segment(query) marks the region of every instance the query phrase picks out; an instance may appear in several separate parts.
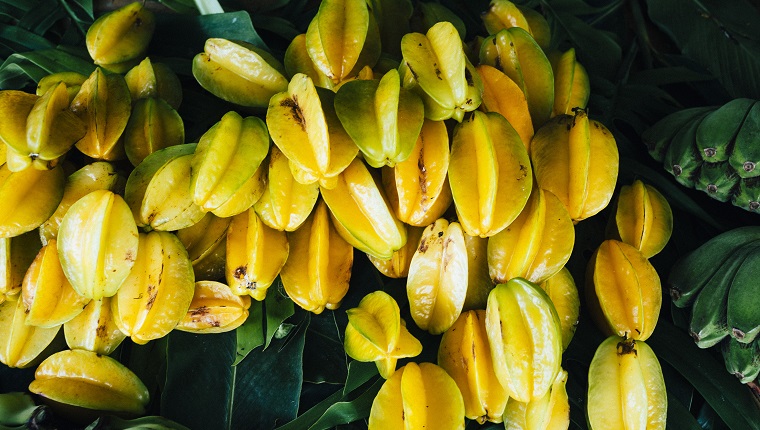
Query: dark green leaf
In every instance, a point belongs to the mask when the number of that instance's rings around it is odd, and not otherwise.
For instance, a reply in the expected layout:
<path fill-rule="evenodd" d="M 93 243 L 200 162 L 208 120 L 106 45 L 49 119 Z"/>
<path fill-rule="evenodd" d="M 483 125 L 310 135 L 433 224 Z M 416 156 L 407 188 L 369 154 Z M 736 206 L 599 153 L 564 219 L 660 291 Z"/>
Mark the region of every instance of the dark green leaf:
<path fill-rule="evenodd" d="M 335 317 L 336 311 L 326 310 L 318 315 L 311 315 L 306 338 L 304 353 L 307 358 L 304 363 L 304 380 L 313 383 L 319 383 L 342 384 L 347 378 L 347 357 L 344 350 L 342 337 L 345 327 L 339 327 Z"/>
<path fill-rule="evenodd" d="M 660 320 L 654 333 L 647 342 L 660 359 L 668 363 L 683 375 L 696 389 L 731 429 L 760 429 L 760 410 L 754 402 L 752 396 L 747 387 L 742 385 L 736 378 L 726 372 L 724 365 L 716 360 L 708 351 L 699 349 L 688 335 L 667 321 Z"/>
<path fill-rule="evenodd" d="M 156 0 L 160 3 L 164 5 L 170 9 L 178 13 L 183 14 L 197 14 L 198 12 L 197 8 L 195 7 L 195 3 L 191 0 Z"/>
<path fill-rule="evenodd" d="M 264 348 L 268 348 L 278 330 L 286 319 L 293 315 L 295 311 L 293 302 L 285 293 L 279 276 L 270 288 L 264 302 L 266 317 L 266 329 L 265 344 Z"/>
<path fill-rule="evenodd" d="M 128 346 L 128 356 L 126 360 L 120 359 L 129 369 L 133 371 L 146 386 L 151 394 L 150 403 L 147 410 L 157 410 L 160 403 L 160 393 L 166 380 L 167 346 L 167 336 L 142 345 L 138 345 L 133 343 L 128 339 L 123 342 L 121 346 Z"/>
<path fill-rule="evenodd" d="M 581 16 L 598 14 L 604 10 L 604 8 L 593 6 L 583 0 L 541 0 L 541 5 L 545 7 L 551 7 L 554 11 L 566 13 L 570 13 L 576 15 Z"/>
<path fill-rule="evenodd" d="M 165 386 L 161 400 L 161 415 L 184 425 L 195 428 L 228 428 L 232 420 L 231 410 L 235 397 L 233 392 L 236 386 L 236 367 L 232 366 L 236 353 L 236 337 L 234 332 L 215 334 L 193 334 L 174 330 L 168 335 L 167 358 L 167 373 Z"/>
<path fill-rule="evenodd" d="M 617 75 L 618 69 L 622 61 L 622 48 L 610 33 L 593 27 L 576 16 L 572 13 L 561 12 L 548 5 L 547 10 L 547 18 L 551 25 L 553 37 L 565 39 L 575 48 L 578 61 L 582 63 L 591 74 L 596 74 L 611 79 Z"/>
<path fill-rule="evenodd" d="M 264 331 L 263 308 L 263 303 L 259 301 L 253 301 L 249 310 L 249 316 L 244 323 L 239 328 L 235 330 L 237 338 L 237 345 L 236 358 L 232 365 L 235 366 L 241 362 L 253 349 L 264 344 Z"/>
<path fill-rule="evenodd" d="M 301 324 L 289 338 L 273 341 L 271 347 L 265 350 L 260 346 L 249 353 L 248 358 L 235 366 L 231 366 L 236 356 L 236 334 L 232 332 L 209 335 L 198 335 L 180 332 L 170 332 L 167 356 L 167 381 L 162 397 L 161 415 L 192 428 L 246 429 L 250 428 L 271 429 L 279 422 L 287 422 L 296 416 L 302 378 L 302 367 L 305 324 Z"/>
<path fill-rule="evenodd" d="M 732 97 L 760 98 L 760 12 L 749 2 L 738 0 L 727 2 L 716 0 L 677 0 L 665 1 L 647 0 L 649 17 L 666 33 L 671 37 L 685 55 L 689 56 L 715 76 L 726 88 Z"/>
<path fill-rule="evenodd" d="M 668 430 L 702 430 L 702 428 L 694 417 L 685 406 L 671 395 L 671 393 L 668 393 L 668 403 L 667 420 L 666 425 Z"/>
<path fill-rule="evenodd" d="M 254 28 L 249 14 L 243 11 L 197 16 L 174 14 L 161 14 L 156 17 L 156 30 L 149 49 L 154 55 L 173 57 L 193 58 L 197 54 L 201 52 L 207 39 L 215 37 L 248 42 L 260 48 L 267 49 L 267 47 Z"/>
<path fill-rule="evenodd" d="M 239 429 L 270 429 L 281 423 L 287 422 L 295 418 L 297 414 L 301 387 L 303 382 L 302 363 L 304 358 L 303 352 L 306 327 L 302 323 L 288 338 L 274 340 L 267 350 L 260 347 L 251 352 L 246 360 L 238 365 L 234 401 L 232 405 L 233 424 L 230 428 Z"/>
<path fill-rule="evenodd" d="M 714 78 L 712 76 L 683 66 L 675 66 L 671 67 L 663 67 L 654 69 L 644 70 L 632 75 L 629 81 L 631 83 L 655 86 L 687 82 L 700 82 L 709 80 Z"/>
<path fill-rule="evenodd" d="M 104 416 L 99 418 L 94 422 L 85 428 L 85 430 L 128 430 L 139 429 L 162 430 L 189 430 L 189 428 L 180 424 L 159 416 L 147 416 L 135 419 L 128 420 L 112 416 Z"/>
<path fill-rule="evenodd" d="M 21 28 L 37 34 L 41 36 L 45 34 L 55 23 L 66 16 L 65 10 L 55 1 L 41 1 L 35 8 L 29 11 L 18 21 L 17 26 Z"/>

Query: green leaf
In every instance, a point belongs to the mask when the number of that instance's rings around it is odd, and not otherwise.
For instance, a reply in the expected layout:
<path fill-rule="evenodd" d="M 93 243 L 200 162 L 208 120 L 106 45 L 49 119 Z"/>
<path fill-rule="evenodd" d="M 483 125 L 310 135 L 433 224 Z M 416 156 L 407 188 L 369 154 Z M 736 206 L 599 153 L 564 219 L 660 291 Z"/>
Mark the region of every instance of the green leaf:
<path fill-rule="evenodd" d="M 236 366 L 255 348 L 264 344 L 264 331 L 263 308 L 263 303 L 259 301 L 253 301 L 249 310 L 249 315 L 244 324 L 239 327 L 235 330 L 237 338 L 237 343 L 236 358 L 232 365 Z"/>
<path fill-rule="evenodd" d="M 115 430 L 130 430 L 134 429 L 153 430 L 189 430 L 189 428 L 180 424 L 159 416 L 147 416 L 135 419 L 129 420 L 124 419 L 113 416 L 102 416 L 84 429 L 87 430 L 98 430 L 102 429 Z"/>
<path fill-rule="evenodd" d="M 9 393 L 0 394 L 0 426 L 20 426 L 25 424 L 32 416 L 36 406 L 32 398 L 29 394 L 20 392 L 13 392 Z"/>
<path fill-rule="evenodd" d="M 237 354 L 236 334 L 232 332 L 209 335 L 199 335 L 175 331 L 169 334 L 167 357 L 167 378 L 161 401 L 161 415 L 192 428 L 237 429 L 271 429 L 279 422 L 287 422 L 296 417 L 302 377 L 303 346 L 306 328 L 303 323 L 285 339 L 274 340 L 268 350 L 259 347 L 248 353 L 248 359 L 232 367 Z"/>
<path fill-rule="evenodd" d="M 32 81 L 37 82 L 43 77 L 49 74 L 64 71 L 74 71 L 88 76 L 96 68 L 93 64 L 82 58 L 60 48 L 56 48 L 12 54 L 0 67 L 0 90 L 21 88 Z"/>
<path fill-rule="evenodd" d="M 0 90 L 19 89 L 23 88 L 31 82 L 38 82 L 40 79 L 48 74 L 46 71 L 17 54 L 12 54 L 0 67 Z"/>
<path fill-rule="evenodd" d="M 385 380 L 379 377 L 375 368 L 375 373 L 359 385 L 350 390 L 338 390 L 299 416 L 294 420 L 276 429 L 279 430 L 298 430 L 302 429 L 317 430 L 322 430 L 349 423 L 368 417 L 375 397 Z M 370 372 L 360 371 L 361 377 L 352 383 L 356 383 Z M 376 381 L 370 382 L 374 377 Z M 374 363 L 369 363 L 374 367 Z"/>
<path fill-rule="evenodd" d="M 275 430 L 299 430 L 307 428 L 314 423 L 334 404 L 338 402 L 342 398 L 340 389 L 338 390 L 293 420 L 284 425 L 280 426 Z"/>
<path fill-rule="evenodd" d="M 338 402 L 329 407 L 316 423 L 314 423 L 308 430 L 324 430 L 329 429 L 341 424 L 345 424 L 369 417 L 370 412 L 373 401 L 385 381 L 384 379 L 379 378 L 374 383 L 356 398 L 352 400 Z"/>
<path fill-rule="evenodd" d="M 278 330 L 284 321 L 295 313 L 293 302 L 285 293 L 279 276 L 270 288 L 264 302 L 266 314 L 266 329 L 265 344 L 264 348 L 268 348 Z"/>
<path fill-rule="evenodd" d="M 348 373 L 343 391 L 343 395 L 345 396 L 379 374 L 376 364 L 373 362 L 361 362 L 354 360 L 349 363 L 348 368 Z"/>
<path fill-rule="evenodd" d="M 743 97 L 760 98 L 760 12 L 749 2 L 738 0 L 727 2 L 716 0 L 675 0 L 667 1 L 647 0 L 649 16 L 662 30 L 670 36 L 683 53 L 693 59 L 717 78 L 734 98 Z"/>
<path fill-rule="evenodd" d="M 254 28 L 249 14 L 243 10 L 234 12 L 195 16 L 175 14 L 157 14 L 156 19 L 156 29 L 149 50 L 153 55 L 169 57 L 181 57 L 191 59 L 197 54 L 203 51 L 204 44 L 208 38 L 221 38 L 244 41 L 266 50 L 267 46 Z"/>
<path fill-rule="evenodd" d="M 290 21 L 276 16 L 257 15 L 252 16 L 252 21 L 255 27 L 260 30 L 265 30 L 275 34 L 285 40 L 289 41 L 302 33 Z"/>
<path fill-rule="evenodd" d="M 42 36 L 56 24 L 60 20 L 66 17 L 66 11 L 56 1 L 40 1 L 34 9 L 28 11 L 22 16 L 18 20 L 15 24 L 19 28 L 36 34 Z"/>
<path fill-rule="evenodd" d="M 754 402 L 748 388 L 742 384 L 725 370 L 725 366 L 719 362 L 706 350 L 699 349 L 687 334 L 667 321 L 660 320 L 654 333 L 647 341 L 658 357 L 668 363 L 686 378 L 704 398 L 728 426 L 733 430 L 748 429 L 760 429 L 760 410 Z"/>

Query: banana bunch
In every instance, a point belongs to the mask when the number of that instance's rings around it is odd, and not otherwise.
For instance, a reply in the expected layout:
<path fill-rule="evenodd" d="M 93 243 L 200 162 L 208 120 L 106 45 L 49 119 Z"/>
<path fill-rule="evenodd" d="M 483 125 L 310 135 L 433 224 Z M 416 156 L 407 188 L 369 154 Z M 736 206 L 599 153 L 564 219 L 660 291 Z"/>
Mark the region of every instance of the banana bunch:
<path fill-rule="evenodd" d="M 707 348 L 720 344 L 727 370 L 738 377 L 743 383 L 751 382 L 757 377 L 760 357 L 757 347 L 760 343 L 760 315 L 755 304 L 758 291 L 755 279 L 760 255 L 760 227 L 750 226 L 727 231 L 711 239 L 676 262 L 667 281 L 674 304 L 679 307 L 691 309 L 690 332 L 699 348 Z"/>
<path fill-rule="evenodd" d="M 685 186 L 703 191 L 713 198 L 722 202 L 731 201 L 734 205 L 751 212 L 760 213 L 760 182 L 757 178 L 760 174 L 760 153 L 757 148 L 756 137 L 760 127 L 760 102 L 740 97 L 721 106 L 688 108 L 673 113 L 660 120 L 642 134 L 642 138 L 651 156 L 656 160 L 663 163 L 663 168 L 674 176 L 679 183 Z"/>

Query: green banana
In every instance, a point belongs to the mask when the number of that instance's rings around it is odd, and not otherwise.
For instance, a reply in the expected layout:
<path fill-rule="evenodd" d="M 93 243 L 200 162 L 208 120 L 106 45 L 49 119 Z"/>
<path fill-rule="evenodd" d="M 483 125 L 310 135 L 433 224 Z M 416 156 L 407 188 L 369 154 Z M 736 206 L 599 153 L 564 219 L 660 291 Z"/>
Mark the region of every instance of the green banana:
<path fill-rule="evenodd" d="M 697 152 L 694 144 L 697 128 L 706 115 L 704 114 L 694 118 L 679 129 L 672 138 L 663 158 L 663 166 L 666 171 L 672 174 L 679 183 L 690 188 L 694 187 L 695 178 L 702 163 L 702 159 Z"/>
<path fill-rule="evenodd" d="M 689 330 L 697 345 L 701 348 L 708 348 L 716 344 L 725 337 L 729 335 L 730 330 L 727 324 L 727 305 L 730 288 L 736 275 L 746 258 L 758 249 L 758 245 L 750 244 L 732 253 L 732 258 L 720 267 L 718 271 L 714 273 L 694 302 L 692 308 L 692 313 Z"/>
<path fill-rule="evenodd" d="M 739 98 L 730 101 L 707 115 L 698 128 L 696 138 L 696 144 L 704 161 L 713 163 L 729 160 L 729 149 L 755 100 L 744 98 Z"/>
<path fill-rule="evenodd" d="M 760 295 L 760 284 L 757 280 L 760 275 L 760 248 L 752 247 L 753 251 L 744 260 L 734 276 L 729 292 L 726 312 L 728 326 L 731 331 L 731 336 L 743 343 L 752 342 L 760 332 L 760 314 L 758 310 L 758 299 Z"/>
<path fill-rule="evenodd" d="M 760 213 L 760 178 L 748 178 L 739 180 L 739 185 L 732 199 L 732 203 L 736 206 L 740 207 L 751 212 Z"/>
<path fill-rule="evenodd" d="M 698 174 L 695 178 L 695 188 L 703 191 L 718 201 L 725 202 L 731 198 L 740 180 L 739 177 L 730 166 L 727 161 L 715 163 L 704 162 Z"/>
<path fill-rule="evenodd" d="M 672 268 L 667 282 L 673 303 L 678 307 L 683 308 L 691 305 L 704 286 L 708 284 L 710 279 L 735 253 L 739 249 L 760 239 L 760 227 L 754 226 L 748 226 L 731 230 L 716 236 L 678 260 Z"/>
<path fill-rule="evenodd" d="M 657 161 L 662 161 L 673 137 L 681 128 L 700 115 L 708 114 L 714 110 L 714 107 L 696 107 L 677 111 L 665 117 L 643 132 L 641 136 L 642 140 L 646 146 L 650 155 Z"/>
<path fill-rule="evenodd" d="M 723 356 L 727 371 L 735 376 L 744 384 L 754 381 L 760 374 L 760 345 L 756 342 L 752 342 L 748 344 L 744 344 L 733 338 L 729 338 L 724 340 L 721 346 L 721 351 Z"/>
<path fill-rule="evenodd" d="M 735 138 L 733 150 L 728 160 L 730 164 L 742 178 L 747 178 L 760 176 L 760 168 L 756 168 L 760 160 L 760 146 L 757 145 L 757 139 L 760 132 L 760 103 L 756 102 L 750 109 Z"/>

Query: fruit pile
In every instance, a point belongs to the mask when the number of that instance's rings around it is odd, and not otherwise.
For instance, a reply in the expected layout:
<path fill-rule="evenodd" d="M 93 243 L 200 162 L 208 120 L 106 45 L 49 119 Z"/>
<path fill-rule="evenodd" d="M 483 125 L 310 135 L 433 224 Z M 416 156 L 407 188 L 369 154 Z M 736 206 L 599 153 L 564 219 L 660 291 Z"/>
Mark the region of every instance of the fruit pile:
<path fill-rule="evenodd" d="M 390 17 L 412 15 L 403 3 L 323 0 L 307 31 L 292 40 L 281 62 L 266 51 L 244 42 L 211 37 L 192 63 L 192 75 L 206 91 L 235 106 L 193 143 L 187 143 L 181 115 L 182 87 L 172 69 L 145 56 L 156 22 L 140 1 L 101 16 L 87 31 L 87 49 L 96 67 L 90 76 L 64 71 L 41 79 L 36 94 L 8 90 L 0 92 L 0 206 L 14 209 L 0 214 L 0 361 L 10 367 L 39 366 L 29 390 L 51 401 L 91 410 L 141 415 L 149 395 L 139 378 L 109 355 L 125 338 L 142 345 L 176 330 L 210 334 L 237 329 L 246 320 L 252 300 L 263 301 L 277 278 L 293 303 L 314 314 L 339 308 L 348 290 L 356 250 L 367 255 L 383 276 L 406 279 L 408 304 L 414 325 L 441 338 L 437 364 L 409 362 L 397 369 L 398 360 L 418 356 L 423 346 L 407 329 L 396 301 L 383 292 L 369 293 L 348 315 L 344 349 L 354 360 L 375 362 L 385 382 L 371 407 L 369 428 L 464 428 L 465 419 L 506 423 L 509 428 L 568 428 L 569 407 L 561 358 L 572 338 L 579 311 L 578 289 L 566 268 L 575 240 L 574 225 L 602 211 L 611 202 L 618 175 L 618 150 L 612 132 L 585 112 L 590 81 L 572 51 L 548 52 L 549 26 L 539 13 L 504 0 L 493 0 L 482 19 L 489 34 L 465 44 L 455 16 L 440 7 L 417 32 L 407 31 Z M 589 372 L 589 420 L 595 429 L 664 428 L 666 408 L 664 384 L 658 360 L 644 342 L 655 328 L 661 302 L 659 277 L 647 260 L 663 248 L 673 227 L 668 205 L 655 189 L 638 182 L 621 190 L 609 235 L 589 264 L 586 297 L 597 323 L 610 337 L 600 345 Z M 68 350 L 52 343 L 62 326 Z"/>

